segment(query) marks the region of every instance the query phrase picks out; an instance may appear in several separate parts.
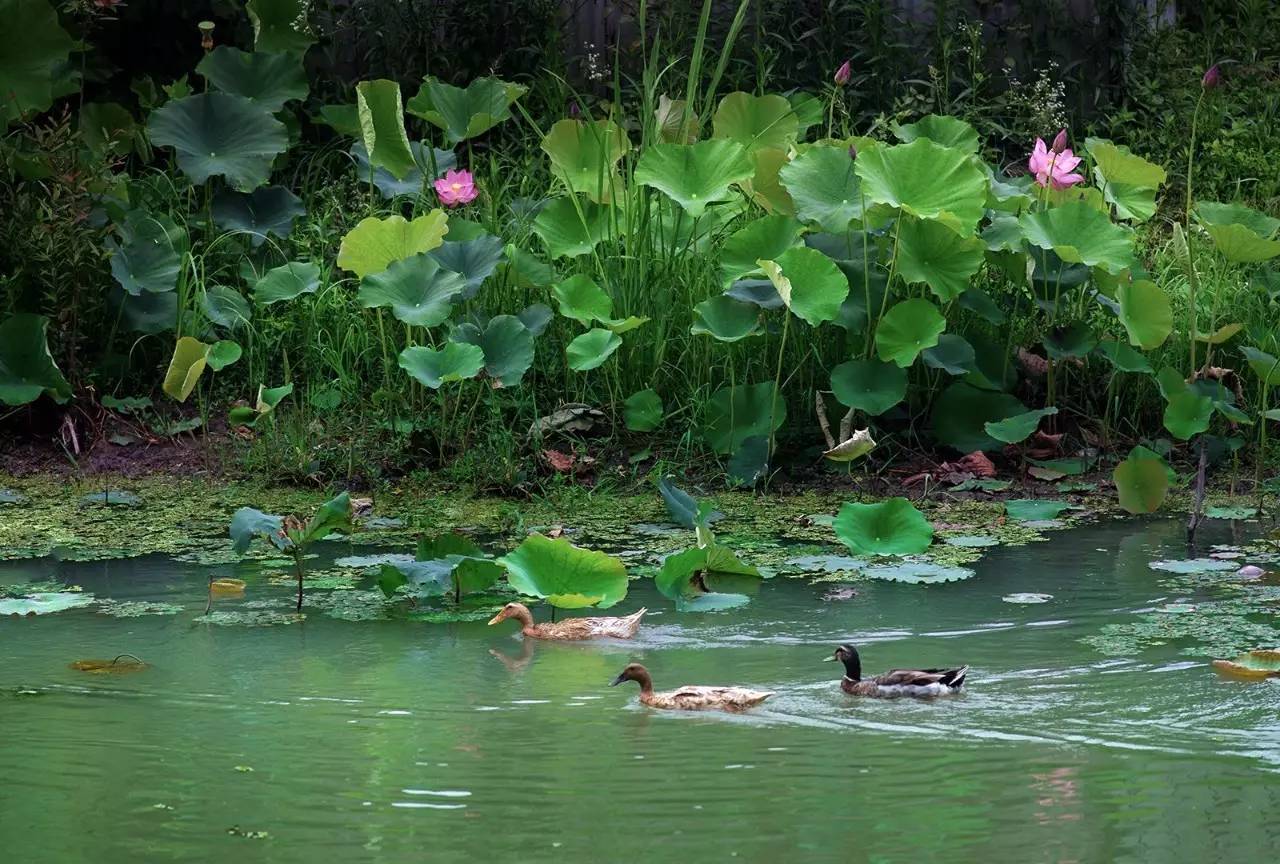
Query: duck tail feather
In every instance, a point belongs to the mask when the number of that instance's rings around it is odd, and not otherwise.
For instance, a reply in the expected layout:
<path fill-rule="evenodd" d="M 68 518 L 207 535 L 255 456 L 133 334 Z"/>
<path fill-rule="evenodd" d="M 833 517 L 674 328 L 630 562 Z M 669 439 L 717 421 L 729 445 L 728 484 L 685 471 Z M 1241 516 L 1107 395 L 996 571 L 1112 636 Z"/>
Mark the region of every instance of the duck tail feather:
<path fill-rule="evenodd" d="M 953 689 L 958 689 L 963 686 L 969 667 L 967 665 L 956 669 L 950 670 L 944 674 L 940 682 Z"/>

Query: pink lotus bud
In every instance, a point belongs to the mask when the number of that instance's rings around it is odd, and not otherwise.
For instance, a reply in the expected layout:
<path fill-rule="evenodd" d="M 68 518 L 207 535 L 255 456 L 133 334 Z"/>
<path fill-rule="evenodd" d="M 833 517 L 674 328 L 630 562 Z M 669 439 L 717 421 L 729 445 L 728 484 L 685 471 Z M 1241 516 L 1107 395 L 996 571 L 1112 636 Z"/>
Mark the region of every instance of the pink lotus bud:
<path fill-rule="evenodd" d="M 851 63 L 847 59 L 837 70 L 833 79 L 835 84 L 842 87 L 848 84 L 851 77 Z"/>
<path fill-rule="evenodd" d="M 1068 148 L 1068 138 L 1066 129 L 1064 128 L 1054 137 L 1051 147 L 1052 151 L 1057 154 L 1063 153 Z"/>
<path fill-rule="evenodd" d="M 581 110 L 579 104 L 575 101 L 571 101 L 568 107 L 568 113 L 570 118 L 575 120 L 579 118 L 581 114 Z"/>
<path fill-rule="evenodd" d="M 1211 90 L 1217 88 L 1221 82 L 1221 72 L 1218 64 L 1214 64 L 1205 72 L 1202 78 L 1202 88 L 1206 90 Z"/>
<path fill-rule="evenodd" d="M 849 158 L 852 160 L 856 160 L 858 153 L 856 145 L 850 143 L 848 150 Z"/>

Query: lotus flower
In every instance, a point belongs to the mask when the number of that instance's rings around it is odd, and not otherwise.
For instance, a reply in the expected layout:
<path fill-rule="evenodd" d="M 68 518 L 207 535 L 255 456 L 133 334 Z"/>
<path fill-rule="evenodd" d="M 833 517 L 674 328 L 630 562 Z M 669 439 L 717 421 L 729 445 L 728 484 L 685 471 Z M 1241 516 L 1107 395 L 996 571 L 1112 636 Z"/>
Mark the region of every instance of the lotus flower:
<path fill-rule="evenodd" d="M 448 170 L 443 177 L 434 181 L 434 186 L 441 202 L 447 206 L 452 207 L 466 204 L 474 200 L 478 195 L 471 172 L 464 170 Z"/>
<path fill-rule="evenodd" d="M 851 63 L 847 59 L 836 71 L 833 79 L 835 84 L 842 87 L 848 84 L 851 77 Z"/>
<path fill-rule="evenodd" d="M 1042 187 L 1052 185 L 1052 189 L 1064 189 L 1085 181 L 1084 176 L 1072 171 L 1081 163 L 1081 158 L 1074 155 L 1072 151 L 1064 146 L 1062 152 L 1056 152 L 1047 147 L 1043 139 L 1037 137 L 1034 149 L 1029 161 L 1029 169 L 1035 175 L 1037 183 Z M 1059 137 L 1065 137 L 1064 133 L 1060 133 Z"/>
<path fill-rule="evenodd" d="M 1220 69 L 1218 64 L 1214 64 L 1205 72 L 1202 78 L 1202 88 L 1205 90 L 1212 90 L 1219 86 L 1221 82 L 1221 76 Z"/>

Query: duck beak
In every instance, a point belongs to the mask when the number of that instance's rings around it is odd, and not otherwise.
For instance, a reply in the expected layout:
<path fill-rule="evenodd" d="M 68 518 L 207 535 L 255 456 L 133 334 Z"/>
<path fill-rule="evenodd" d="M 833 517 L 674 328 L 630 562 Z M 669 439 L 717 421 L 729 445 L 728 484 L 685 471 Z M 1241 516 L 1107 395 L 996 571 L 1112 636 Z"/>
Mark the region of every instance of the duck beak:
<path fill-rule="evenodd" d="M 492 626 L 501 622 L 505 619 L 505 612 L 500 611 L 487 622 L 487 626 Z"/>
<path fill-rule="evenodd" d="M 610 682 L 609 686 L 616 686 L 622 683 L 625 679 L 622 673 L 617 676 Z"/>
<path fill-rule="evenodd" d="M 822 658 L 822 662 L 833 662 L 839 659 L 835 654 L 829 656 Z"/>

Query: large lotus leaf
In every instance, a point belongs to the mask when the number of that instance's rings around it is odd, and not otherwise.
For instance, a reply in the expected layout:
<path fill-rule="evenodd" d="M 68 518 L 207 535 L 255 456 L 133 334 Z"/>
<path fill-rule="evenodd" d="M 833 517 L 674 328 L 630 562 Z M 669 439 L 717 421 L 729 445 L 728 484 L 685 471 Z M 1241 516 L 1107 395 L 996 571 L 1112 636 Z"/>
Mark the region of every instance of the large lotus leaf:
<path fill-rule="evenodd" d="M 878 356 L 883 360 L 893 362 L 903 368 L 910 367 L 921 352 L 937 344 L 940 334 L 945 330 L 946 321 L 935 305 L 927 300 L 916 298 L 900 302 L 891 307 L 880 320 L 876 328 L 875 343 Z"/>
<path fill-rule="evenodd" d="M 1050 327 L 1044 335 L 1042 342 L 1049 357 L 1055 360 L 1087 356 L 1097 345 L 1097 338 L 1087 323 L 1078 321 L 1067 324 L 1061 324 Z"/>
<path fill-rule="evenodd" d="M 238 361 L 242 355 L 242 348 L 238 343 L 230 340 L 219 340 L 210 346 L 206 358 L 206 362 L 209 368 L 216 372 L 220 371 Z"/>
<path fill-rule="evenodd" d="M 268 181 L 273 160 L 288 148 L 288 136 L 285 126 L 266 110 L 243 97 L 225 93 L 209 92 L 169 101 L 152 112 L 147 123 L 152 144 L 174 148 L 178 164 L 195 185 L 203 184 L 212 176 L 223 176 L 230 186 L 241 191 L 250 191 Z"/>
<path fill-rule="evenodd" d="M 618 212 L 612 206 L 593 203 L 589 200 L 562 197 L 551 200 L 540 210 L 532 227 L 545 246 L 550 258 L 574 257 L 590 254 L 598 244 L 608 237 L 615 228 L 614 220 L 618 218 Z"/>
<path fill-rule="evenodd" d="M 117 286 L 112 290 L 110 301 L 121 317 L 122 326 L 129 332 L 137 332 L 153 335 L 174 330 L 176 326 L 178 302 L 177 292 L 172 291 L 158 294 L 147 292 L 137 295 L 130 295 Z"/>
<path fill-rule="evenodd" d="M 356 176 L 361 183 L 371 183 L 386 200 L 400 196 L 421 196 L 427 177 L 437 178 L 457 167 L 457 157 L 453 150 L 439 150 L 421 142 L 409 141 L 409 149 L 415 164 L 403 178 L 398 178 L 384 167 L 375 166 L 370 160 L 363 140 L 356 140 L 352 145 L 349 152 L 355 164 Z M 358 124 L 354 135 L 361 136 Z"/>
<path fill-rule="evenodd" d="M 763 333 L 760 311 L 757 306 L 736 299 L 728 295 L 717 295 L 698 304 L 693 309 L 693 321 L 690 331 L 696 335 L 709 335 L 720 342 L 733 342 Z"/>
<path fill-rule="evenodd" d="M 451 335 L 451 340 L 479 346 L 484 353 L 486 374 L 504 388 L 518 385 L 534 360 L 534 337 L 518 317 L 504 314 L 492 317 L 482 330 L 473 324 L 460 325 Z"/>
<path fill-rule="evenodd" d="M 320 282 L 320 267 L 313 262 L 296 261 L 272 268 L 254 285 L 254 299 L 257 304 L 264 306 L 294 299 L 304 293 L 314 293 L 318 290 Z"/>
<path fill-rule="evenodd" d="M 457 273 L 463 279 L 465 287 L 460 299 L 473 299 L 486 279 L 493 274 L 503 259 L 503 244 L 500 238 L 487 234 L 462 242 L 446 242 L 429 253 L 444 269 Z"/>
<path fill-rule="evenodd" d="M 1118 371 L 1151 374 L 1154 370 L 1147 358 L 1128 345 L 1117 340 L 1101 340 L 1098 345 L 1096 350 L 1105 357 Z"/>
<path fill-rule="evenodd" d="M 444 131 L 451 145 L 480 135 L 511 117 L 510 106 L 526 92 L 527 87 L 490 77 L 478 78 L 469 83 L 466 88 L 459 88 L 429 76 L 407 106 L 409 112 L 424 119 Z"/>
<path fill-rule="evenodd" d="M 754 175 L 755 167 L 745 147 L 737 142 L 725 139 L 713 139 L 689 145 L 671 144 L 656 144 L 647 148 L 640 158 L 634 173 L 635 183 L 656 188 L 678 203 L 690 215 L 696 218 L 702 215 L 708 205 L 732 197 L 730 185 L 750 179 Z"/>
<path fill-rule="evenodd" d="M 3 121 L 1 128 L 25 116 L 42 112 L 51 107 L 55 98 L 66 92 L 69 81 L 68 57 L 77 44 L 59 24 L 57 12 L 48 0 L 0 0 L 0 88 L 0 117 Z"/>
<path fill-rule="evenodd" d="M 399 366 L 416 380 L 431 389 L 438 389 L 445 383 L 476 377 L 485 366 L 484 351 L 476 345 L 448 342 L 440 349 L 415 346 L 404 349 L 399 356 Z"/>
<path fill-rule="evenodd" d="M 780 149 L 767 148 L 753 151 L 751 156 L 755 169 L 751 179 L 742 183 L 741 188 L 757 204 L 768 213 L 782 215 L 793 216 L 795 212 L 794 201 L 780 181 L 780 171 L 788 162 L 788 152 Z"/>
<path fill-rule="evenodd" d="M 775 310 L 784 308 L 784 304 L 772 282 L 768 279 L 754 279 L 742 279 L 735 281 L 729 289 L 723 295 L 766 310 Z M 841 323 L 838 317 L 837 324 Z"/>
<path fill-rule="evenodd" d="M 896 125 L 893 131 L 900 141 L 908 143 L 924 137 L 939 145 L 974 154 L 979 151 L 980 141 L 978 133 L 969 123 L 952 116 L 930 114 L 913 123 Z"/>
<path fill-rule="evenodd" d="M 349 493 L 344 491 L 320 505 L 316 512 L 307 522 L 299 535 L 293 538 L 298 545 L 304 548 L 314 542 L 321 540 L 335 532 L 351 533 L 352 527 L 352 509 Z"/>
<path fill-rule="evenodd" d="M 844 503 L 832 524 L 837 538 L 856 553 L 880 555 L 908 555 L 922 553 L 932 544 L 933 528 L 920 511 L 905 498 L 895 497 L 872 504 Z"/>
<path fill-rule="evenodd" d="M 336 264 L 362 278 L 385 270 L 394 262 L 440 247 L 448 230 L 448 218 L 442 209 L 435 209 L 410 221 L 399 215 L 393 215 L 386 218 L 366 217 L 343 237 Z"/>
<path fill-rule="evenodd" d="M 1118 464 L 1113 473 L 1113 479 L 1118 492 L 1120 507 L 1131 514 L 1145 514 L 1155 512 L 1161 505 L 1166 497 L 1169 485 L 1168 470 L 1162 459 L 1145 448 L 1135 447 L 1124 461 Z"/>
<path fill-rule="evenodd" d="M 797 217 L 815 223 L 825 231 L 841 235 L 848 231 L 851 221 L 863 215 L 863 203 L 859 180 L 854 170 L 854 163 L 845 147 L 816 145 L 806 149 L 781 169 L 780 178 L 793 200 Z"/>
<path fill-rule="evenodd" d="M 44 392 L 60 404 L 66 402 L 72 394 L 70 385 L 56 365 L 47 345 L 47 331 L 49 320 L 42 316 L 21 312 L 0 323 L 0 403 L 12 406 L 22 405 L 35 401 Z"/>
<path fill-rule="evenodd" d="M 387 78 L 357 83 L 357 107 L 362 139 L 369 162 L 374 168 L 384 168 L 397 179 L 404 180 L 414 171 L 418 169 L 404 125 L 404 113 L 398 83 Z"/>
<path fill-rule="evenodd" d="M 1005 513 L 1009 518 L 1025 522 L 1037 522 L 1055 519 L 1064 511 L 1072 506 L 1066 502 L 1053 500 L 1023 499 L 1016 499 L 1005 501 Z"/>
<path fill-rule="evenodd" d="M 983 424 L 987 434 L 999 441 L 1009 444 L 1016 444 L 1031 436 L 1037 429 L 1042 418 L 1055 415 L 1059 412 L 1055 406 L 1042 409 L 1037 409 L 1008 417 L 998 421 L 989 421 Z"/>
<path fill-rule="evenodd" d="M 689 549 L 667 556 L 654 580 L 655 586 L 661 594 L 676 602 L 679 607 L 684 601 L 705 593 L 697 582 L 707 585 L 707 577 L 715 574 L 759 580 L 764 578 L 758 569 L 739 560 L 731 549 L 715 544 Z"/>
<path fill-rule="evenodd" d="M 985 336 L 979 333 L 971 333 L 969 339 L 974 350 L 974 369 L 965 376 L 964 381 L 972 386 L 987 390 L 1012 390 L 1018 382 L 1017 363 L 1011 355 L 1005 340 Z"/>
<path fill-rule="evenodd" d="M 620 336 L 608 329 L 594 328 L 572 340 L 566 348 L 566 355 L 569 368 L 579 372 L 592 370 L 604 364 L 621 345 L 622 341 Z"/>
<path fill-rule="evenodd" d="M 434 327 L 446 320 L 452 312 L 452 305 L 466 289 L 466 283 L 460 275 L 444 268 L 429 254 L 423 253 L 393 262 L 386 270 L 363 278 L 356 298 L 363 308 L 390 307 L 395 318 L 409 325 L 421 327 Z"/>
<path fill-rule="evenodd" d="M 751 152 L 768 148 L 785 152 L 796 140 L 798 132 L 798 120 L 786 97 L 773 94 L 758 96 L 739 91 L 728 94 L 721 100 L 712 120 L 714 138 L 734 140 L 742 144 Z"/>
<path fill-rule="evenodd" d="M 126 292 L 136 296 L 144 292 L 161 293 L 171 291 L 175 288 L 189 242 L 186 232 L 165 214 L 153 215 L 142 210 L 131 210 L 121 227 L 121 243 L 108 239 L 107 243 L 112 252 L 111 261 L 112 275 Z"/>
<path fill-rule="evenodd" d="M 504 245 L 504 255 L 507 263 L 500 271 L 501 278 L 507 278 L 518 288 L 543 288 L 549 286 L 559 278 L 554 267 L 548 262 L 542 260 L 532 253 L 527 251 L 512 243 Z"/>
<path fill-rule="evenodd" d="M 755 436 L 769 436 L 784 424 L 787 413 L 785 401 L 777 391 L 772 380 L 753 385 L 740 385 L 723 388 L 711 396 L 706 407 L 704 433 L 708 442 L 717 453 L 726 454 L 736 451 L 746 439 Z"/>
<path fill-rule="evenodd" d="M 1141 280 L 1130 283 L 1122 283 L 1117 290 L 1117 298 L 1119 305 L 1119 317 L 1128 334 L 1130 344 L 1148 350 L 1156 348 L 1163 344 L 1173 330 L 1173 312 L 1167 295 L 1153 281 Z"/>
<path fill-rule="evenodd" d="M 205 55 L 195 69 L 217 90 L 246 98 L 272 113 L 279 111 L 290 101 L 305 99 L 309 91 L 307 79 L 299 56 L 287 53 L 245 52 L 228 45 L 222 45 Z"/>
<path fill-rule="evenodd" d="M 660 395 L 652 389 L 645 389 L 631 395 L 623 403 L 625 425 L 628 430 L 634 432 L 648 432 L 657 429 L 663 422 L 665 415 L 665 409 Z"/>
<path fill-rule="evenodd" d="M 762 260 L 758 262 L 775 287 L 784 303 L 791 312 L 815 327 L 836 317 L 849 292 L 849 281 L 832 260 L 818 250 L 805 246 L 796 246 L 788 249 L 774 261 Z"/>
<path fill-rule="evenodd" d="M 1191 389 L 1184 389 L 1170 394 L 1163 415 L 1163 423 L 1165 428 L 1178 439 L 1186 440 L 1208 429 L 1214 407 L 1213 400 L 1207 396 L 1202 395 Z"/>
<path fill-rule="evenodd" d="M 1027 408 L 1014 397 L 1005 393 L 979 389 L 964 383 L 955 383 L 948 387 L 934 402 L 931 420 L 934 435 L 940 442 L 963 453 L 968 453 L 978 450 L 997 451 L 1004 445 L 986 433 L 987 422 L 996 422 L 1027 412 Z"/>
<path fill-rule="evenodd" d="M 1238 263 L 1255 263 L 1271 259 L 1280 254 L 1280 239 L 1274 239 L 1280 225 L 1280 220 L 1238 203 L 1200 202 L 1196 207 L 1197 215 L 1212 238 L 1218 251 L 1230 261 Z"/>
<path fill-rule="evenodd" d="M 585 326 L 590 326 L 593 322 L 609 320 L 612 316 L 612 298 L 589 277 L 583 274 L 575 274 L 552 288 L 561 315 L 577 321 Z"/>
<path fill-rule="evenodd" d="M 621 601 L 627 594 L 628 580 L 625 564 L 618 559 L 601 552 L 575 547 L 564 538 L 552 539 L 536 533 L 527 538 L 516 548 L 498 561 L 507 568 L 510 586 L 522 594 L 542 598 L 559 608 L 580 608 L 589 606 L 610 607 Z"/>
<path fill-rule="evenodd" d="M 239 291 L 228 287 L 215 285 L 208 288 L 201 297 L 201 309 L 210 322 L 220 327 L 234 331 L 249 323 L 252 317 L 251 309 L 247 301 Z"/>
<path fill-rule="evenodd" d="M 245 7 L 253 24 L 255 38 L 254 45 L 258 51 L 281 51 L 302 54 L 315 41 L 307 24 L 306 15 L 310 5 L 309 0 L 249 0 Z"/>
<path fill-rule="evenodd" d="M 773 213 L 751 221 L 728 237 L 720 251 L 720 267 L 722 282 L 727 287 L 741 277 L 760 271 L 759 259 L 775 259 L 798 242 L 803 226 L 793 218 Z"/>
<path fill-rule="evenodd" d="M 182 336 L 177 342 L 162 387 L 163 391 L 178 402 L 185 402 L 197 384 L 207 364 L 207 358 L 211 346 L 189 336 Z"/>
<path fill-rule="evenodd" d="M 940 222 L 903 217 L 899 225 L 898 244 L 898 266 L 900 274 L 909 283 L 926 283 L 934 294 L 945 302 L 958 298 L 968 287 L 970 278 L 981 269 L 985 256 L 985 243 L 976 236 L 962 237 Z"/>
<path fill-rule="evenodd" d="M 860 410 L 872 416 L 879 415 L 901 402 L 906 396 L 908 378 L 906 370 L 896 365 L 873 359 L 847 361 L 833 368 L 831 375 L 832 391 L 842 405 Z"/>
<path fill-rule="evenodd" d="M 1251 368 L 1263 384 L 1268 387 L 1280 385 L 1280 359 L 1272 355 L 1250 346 L 1241 347 L 1241 350 Z"/>
<path fill-rule="evenodd" d="M 281 238 L 287 238 L 292 231 L 294 221 L 306 212 L 300 199 L 284 186 L 260 187 L 249 194 L 225 189 L 216 194 L 211 206 L 214 222 L 221 228 L 250 235 L 252 246 L 261 246 L 269 233 Z"/>
<path fill-rule="evenodd" d="M 616 171 L 617 163 L 631 146 L 622 127 L 608 120 L 586 121 L 563 119 L 554 124 L 541 143 L 541 147 L 551 160 L 551 173 L 567 186 L 572 193 L 582 193 L 595 202 L 611 201 L 620 184 Z"/>
<path fill-rule="evenodd" d="M 1037 247 L 1053 251 L 1065 262 L 1080 263 L 1112 273 L 1119 273 L 1136 265 L 1133 248 L 1133 231 L 1112 222 L 1107 214 L 1096 209 L 1084 201 L 1072 201 L 1046 210 L 1024 213 L 1019 219 L 1025 239 Z"/>
<path fill-rule="evenodd" d="M 1085 145 L 1094 161 L 1094 176 L 1107 202 L 1115 206 L 1119 218 L 1141 221 L 1149 219 L 1156 211 L 1155 196 L 1159 186 L 1165 183 L 1167 175 L 1163 168 L 1132 153 L 1128 148 L 1104 139 L 1088 138 Z"/>
<path fill-rule="evenodd" d="M 908 144 L 872 148 L 855 159 L 855 170 L 862 181 L 862 189 L 868 202 L 887 205 L 919 218 L 939 220 L 958 233 L 967 236 L 972 233 L 983 214 L 988 184 L 987 178 L 973 157 L 961 150 L 938 145 L 925 137 Z"/>
<path fill-rule="evenodd" d="M 972 344 L 959 335 L 944 333 L 939 336 L 938 344 L 922 352 L 922 360 L 928 367 L 943 370 L 952 375 L 964 375 L 977 372 L 976 352 Z"/>

